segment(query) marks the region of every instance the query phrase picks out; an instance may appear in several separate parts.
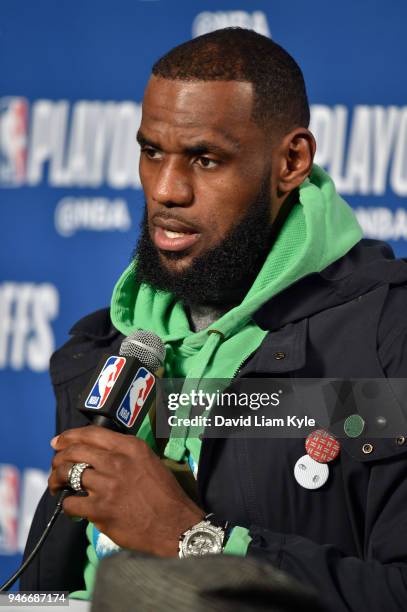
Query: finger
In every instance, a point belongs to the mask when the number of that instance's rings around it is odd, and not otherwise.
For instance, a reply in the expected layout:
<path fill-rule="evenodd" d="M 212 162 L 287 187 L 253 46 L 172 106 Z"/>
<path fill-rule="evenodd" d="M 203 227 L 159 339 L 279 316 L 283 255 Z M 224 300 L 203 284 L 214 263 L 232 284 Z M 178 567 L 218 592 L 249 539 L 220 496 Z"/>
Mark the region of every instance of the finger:
<path fill-rule="evenodd" d="M 53 469 L 48 479 L 48 486 L 50 491 L 53 496 L 62 489 L 70 487 L 69 476 L 70 478 L 70 471 L 73 466 L 72 462 L 63 462 Z M 90 467 L 85 469 L 82 473 L 81 480 L 82 485 L 84 488 L 84 472 L 94 468 Z"/>
<path fill-rule="evenodd" d="M 90 495 L 86 496 L 88 497 L 76 495 L 70 495 L 64 499 L 63 504 L 63 511 L 65 515 L 76 517 L 80 517 L 86 519 L 91 520 L 89 515 L 92 513 L 92 503 L 95 503 L 90 499 Z"/>
<path fill-rule="evenodd" d="M 60 490 L 67 487 L 68 481 L 69 471 L 72 466 L 72 463 L 62 463 L 58 466 L 53 468 L 50 475 L 48 479 L 48 487 L 51 493 L 51 495 L 55 495 Z"/>
<path fill-rule="evenodd" d="M 106 476 L 99 474 L 91 465 L 82 471 L 81 478 L 81 488 L 89 493 L 99 492 L 103 495 L 109 480 Z M 70 470 L 72 467 L 72 463 L 61 463 L 57 469 L 53 470 L 48 480 L 48 484 L 51 494 L 54 495 L 62 489 L 68 488 L 70 487 L 69 476 Z"/>
<path fill-rule="evenodd" d="M 127 438 L 126 435 L 103 428 L 90 425 L 85 427 L 78 428 L 67 430 L 52 440 L 52 445 L 55 450 L 61 450 L 74 443 L 82 443 L 107 450 L 113 450 L 121 447 Z"/>
<path fill-rule="evenodd" d="M 106 479 L 97 474 L 94 470 L 86 469 L 83 473 L 81 481 L 82 487 L 88 494 L 87 496 L 73 495 L 66 497 L 63 503 L 63 507 L 64 513 L 70 516 L 76 516 L 85 518 L 93 522 L 103 520 L 103 506 L 100 502 L 106 485 Z"/>
<path fill-rule="evenodd" d="M 79 443 L 80 444 L 73 444 L 56 453 L 52 461 L 52 469 L 58 469 L 59 465 L 69 463 L 71 466 L 75 463 L 88 463 L 100 471 L 104 471 L 104 469 L 108 469 L 111 462 L 111 453 L 104 450 Z"/>

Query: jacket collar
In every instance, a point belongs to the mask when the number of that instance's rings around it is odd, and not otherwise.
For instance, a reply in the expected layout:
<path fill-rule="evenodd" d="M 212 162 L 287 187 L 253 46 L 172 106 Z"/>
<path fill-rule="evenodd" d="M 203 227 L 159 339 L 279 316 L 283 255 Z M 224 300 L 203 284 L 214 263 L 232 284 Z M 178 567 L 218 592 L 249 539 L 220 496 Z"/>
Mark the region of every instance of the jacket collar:
<path fill-rule="evenodd" d="M 383 285 L 407 283 L 407 261 L 402 259 L 396 261 L 390 247 L 384 243 L 372 240 L 362 240 L 344 256 L 320 272 L 311 274 L 301 279 L 293 284 L 264 304 L 253 316 L 254 321 L 263 329 L 275 330 L 289 323 L 300 320 L 332 307 L 338 306 L 369 292 Z"/>
<path fill-rule="evenodd" d="M 90 339 L 99 340 L 109 340 L 120 333 L 112 324 L 110 317 L 110 308 L 104 308 L 82 318 L 69 330 L 69 334 L 75 336 L 84 336 Z"/>

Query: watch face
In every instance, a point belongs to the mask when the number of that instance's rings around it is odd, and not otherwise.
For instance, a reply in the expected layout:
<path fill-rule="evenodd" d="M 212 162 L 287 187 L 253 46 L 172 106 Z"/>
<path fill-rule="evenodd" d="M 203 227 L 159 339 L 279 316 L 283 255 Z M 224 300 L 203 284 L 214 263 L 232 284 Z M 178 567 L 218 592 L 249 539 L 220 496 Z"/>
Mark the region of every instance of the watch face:
<path fill-rule="evenodd" d="M 191 535 L 187 543 L 187 554 L 192 555 L 203 555 L 210 554 L 216 546 L 216 541 L 214 536 L 203 531 L 198 531 Z"/>
<path fill-rule="evenodd" d="M 197 556 L 203 556 L 209 554 L 218 554 L 222 552 L 222 547 L 223 537 L 217 531 L 214 531 L 212 525 L 211 528 L 194 529 L 192 533 L 186 534 L 181 546 L 183 555 L 184 557 Z"/>

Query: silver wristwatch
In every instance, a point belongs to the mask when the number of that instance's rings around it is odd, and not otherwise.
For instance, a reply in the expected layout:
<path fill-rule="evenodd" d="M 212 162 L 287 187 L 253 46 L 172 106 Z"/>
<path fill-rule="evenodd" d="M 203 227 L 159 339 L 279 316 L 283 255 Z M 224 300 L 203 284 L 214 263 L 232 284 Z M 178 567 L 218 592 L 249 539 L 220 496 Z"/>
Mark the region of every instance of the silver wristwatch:
<path fill-rule="evenodd" d="M 207 515 L 204 519 L 192 527 L 181 535 L 179 543 L 179 558 L 184 558 L 198 556 L 202 556 L 210 554 L 218 554 L 222 553 L 226 535 L 227 523 L 217 524 L 213 519 L 213 515 Z"/>

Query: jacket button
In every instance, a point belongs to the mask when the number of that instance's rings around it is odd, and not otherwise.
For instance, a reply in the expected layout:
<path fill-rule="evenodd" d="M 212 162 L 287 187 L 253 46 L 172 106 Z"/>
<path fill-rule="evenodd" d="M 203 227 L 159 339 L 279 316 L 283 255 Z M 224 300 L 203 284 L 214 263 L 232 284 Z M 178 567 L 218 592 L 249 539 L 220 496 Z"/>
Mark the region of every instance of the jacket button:
<path fill-rule="evenodd" d="M 286 357 L 286 353 L 281 351 L 274 353 L 274 358 L 277 360 L 281 360 L 285 358 Z"/>
<path fill-rule="evenodd" d="M 362 452 L 365 454 L 370 454 L 374 449 L 372 444 L 368 443 L 362 446 Z"/>
<path fill-rule="evenodd" d="M 387 419 L 383 416 L 377 416 L 375 420 L 377 427 L 381 428 L 381 429 L 386 427 L 387 425 Z"/>
<path fill-rule="evenodd" d="M 401 446 L 405 444 L 406 440 L 407 439 L 403 436 L 400 436 L 396 438 L 396 444 L 399 446 Z"/>

